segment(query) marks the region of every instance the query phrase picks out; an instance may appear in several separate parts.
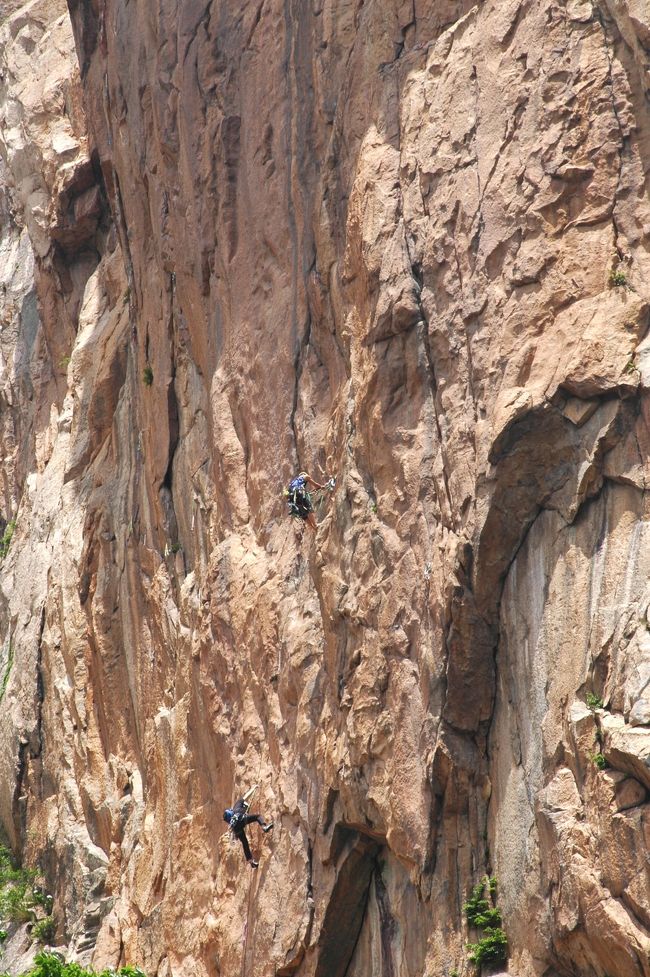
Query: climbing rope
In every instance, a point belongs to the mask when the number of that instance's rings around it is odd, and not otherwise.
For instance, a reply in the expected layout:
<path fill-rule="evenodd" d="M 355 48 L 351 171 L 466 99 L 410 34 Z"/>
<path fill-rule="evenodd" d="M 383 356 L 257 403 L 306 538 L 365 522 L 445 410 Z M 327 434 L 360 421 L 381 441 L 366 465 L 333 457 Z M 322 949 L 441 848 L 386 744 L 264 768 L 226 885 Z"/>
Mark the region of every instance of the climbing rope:
<path fill-rule="evenodd" d="M 249 883 L 246 919 L 244 928 L 242 958 L 241 977 L 244 977 L 246 972 L 249 920 L 251 905 L 251 898 L 254 886 L 254 880 L 251 876 Z M 250 876 L 257 875 L 256 871 L 252 871 Z"/>
<path fill-rule="evenodd" d="M 246 918 L 244 928 L 242 958 L 241 977 L 244 977 L 246 971 L 249 921 L 253 889 L 254 887 L 256 891 L 257 870 L 251 870 L 251 875 L 256 878 L 251 877 L 249 881 Z M 262 763 L 262 754 L 260 751 L 260 756 L 257 775 L 255 784 L 252 790 L 247 793 L 251 800 L 259 786 L 259 781 Z"/>

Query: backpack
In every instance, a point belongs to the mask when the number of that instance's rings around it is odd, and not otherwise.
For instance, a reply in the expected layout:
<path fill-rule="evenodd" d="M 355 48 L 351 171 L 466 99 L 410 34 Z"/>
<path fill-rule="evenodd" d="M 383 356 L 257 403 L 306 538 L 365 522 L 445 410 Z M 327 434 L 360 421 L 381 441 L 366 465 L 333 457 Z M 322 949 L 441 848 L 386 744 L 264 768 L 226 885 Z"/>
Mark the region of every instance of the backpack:
<path fill-rule="evenodd" d="M 242 813 L 234 813 L 231 818 L 230 823 L 230 830 L 234 833 L 241 829 L 245 815 Z"/>
<path fill-rule="evenodd" d="M 290 515 L 299 517 L 305 519 L 312 509 L 310 497 L 306 489 L 306 480 L 304 476 L 300 475 L 290 481 L 286 494 L 288 507 Z"/>
<path fill-rule="evenodd" d="M 296 493 L 305 494 L 306 478 L 300 475 L 293 478 L 289 485 L 288 490 L 290 496 Z"/>

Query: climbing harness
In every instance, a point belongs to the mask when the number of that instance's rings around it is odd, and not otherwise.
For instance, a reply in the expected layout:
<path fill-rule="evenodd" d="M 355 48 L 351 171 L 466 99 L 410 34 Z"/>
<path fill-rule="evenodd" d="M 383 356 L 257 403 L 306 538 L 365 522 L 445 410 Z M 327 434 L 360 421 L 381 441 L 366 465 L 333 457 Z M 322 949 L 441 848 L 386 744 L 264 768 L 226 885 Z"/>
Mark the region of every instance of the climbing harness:
<path fill-rule="evenodd" d="M 288 487 L 285 491 L 289 513 L 293 517 L 298 517 L 304 519 L 313 511 L 311 496 L 306 487 L 306 473 L 301 473 L 291 481 Z"/>
<path fill-rule="evenodd" d="M 230 838 L 231 842 L 237 840 L 236 834 L 239 827 L 243 822 L 250 808 L 250 801 L 259 787 L 259 784 L 255 784 L 243 795 L 242 799 L 244 806 L 244 811 L 239 813 L 233 813 L 230 818 L 229 825 Z"/>
<path fill-rule="evenodd" d="M 245 814 L 241 813 L 237 813 L 232 815 L 229 824 L 229 829 L 231 833 L 234 837 L 239 826 L 244 820 Z"/>
<path fill-rule="evenodd" d="M 313 498 L 316 497 L 316 503 L 320 508 L 326 491 L 332 492 L 336 485 L 336 479 L 333 475 L 322 489 L 317 489 L 310 493 L 306 487 L 307 474 L 302 472 L 290 482 L 284 494 L 288 507 L 290 516 L 305 520 L 310 513 L 314 511 Z"/>

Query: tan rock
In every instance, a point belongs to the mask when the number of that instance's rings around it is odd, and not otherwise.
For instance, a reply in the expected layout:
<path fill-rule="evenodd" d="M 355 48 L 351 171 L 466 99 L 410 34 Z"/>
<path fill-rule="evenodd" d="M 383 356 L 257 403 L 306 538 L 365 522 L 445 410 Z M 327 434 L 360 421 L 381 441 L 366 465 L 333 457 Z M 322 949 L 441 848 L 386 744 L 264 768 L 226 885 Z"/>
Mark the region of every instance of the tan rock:
<path fill-rule="evenodd" d="M 647 790 L 642 784 L 632 778 L 627 778 L 618 785 L 616 791 L 616 802 L 618 810 L 624 810 L 635 807 L 644 803 L 647 797 Z"/>
<path fill-rule="evenodd" d="M 29 862 L 41 858 L 71 949 L 100 968 L 133 961 L 152 974 L 418 977 L 467 970 L 462 903 L 478 878 L 495 873 L 509 944 L 510 977 L 586 973 L 650 977 L 650 893 L 646 871 L 648 520 L 645 492 L 650 451 L 646 337 L 650 296 L 647 63 L 648 15 L 636 0 L 528 4 L 326 0 L 297 11 L 283 4 L 106 4 L 34 0 L 0 14 L 0 395 L 2 515 L 19 517 L 0 577 L 0 811 L 1 823 Z M 260 811 L 276 819 L 272 835 L 249 829 L 260 869 L 250 871 L 224 832 L 221 810 L 253 781 Z M 338 486 L 317 508 L 317 532 L 288 522 L 281 487 L 302 467 L 318 478 L 335 472 Z M 588 710 L 585 691 L 598 692 L 608 708 Z"/>

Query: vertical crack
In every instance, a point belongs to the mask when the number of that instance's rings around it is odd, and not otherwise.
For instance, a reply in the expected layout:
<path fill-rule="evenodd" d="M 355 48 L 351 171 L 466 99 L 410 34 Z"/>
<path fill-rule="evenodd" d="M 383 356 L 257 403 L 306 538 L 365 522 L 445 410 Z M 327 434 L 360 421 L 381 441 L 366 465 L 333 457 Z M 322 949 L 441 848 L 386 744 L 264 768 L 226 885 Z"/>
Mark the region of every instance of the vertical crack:
<path fill-rule="evenodd" d="M 305 353 L 310 342 L 312 321 L 310 312 L 308 312 L 302 338 L 297 348 L 294 360 L 294 374 L 295 378 L 290 419 L 290 425 L 293 435 L 297 462 L 299 469 L 301 466 L 298 433 L 296 425 L 296 417 L 298 405 L 300 383 L 304 366 L 304 361 Z"/>
<path fill-rule="evenodd" d="M 38 640 L 36 667 L 36 686 L 37 704 L 36 727 L 36 738 L 37 746 L 36 751 L 31 755 L 34 757 L 40 757 L 43 749 L 42 716 L 44 697 L 44 686 L 42 656 L 42 647 L 46 618 L 45 604 L 43 604 L 41 611 Z"/>
<path fill-rule="evenodd" d="M 16 778 L 12 801 L 12 810 L 15 834 L 18 839 L 23 839 L 26 826 L 27 803 L 26 783 L 30 759 L 35 759 L 41 756 L 43 747 L 42 720 L 42 709 L 44 698 L 44 688 L 42 664 L 42 644 L 45 625 L 45 603 L 41 609 L 37 646 L 36 667 L 36 721 L 35 732 L 31 737 L 27 737 L 24 733 L 20 735 L 17 761 L 16 766 Z"/>
<path fill-rule="evenodd" d="M 395 83 L 397 91 L 397 127 L 399 160 L 397 188 L 398 196 L 398 219 L 401 229 L 409 267 L 415 284 L 415 296 L 422 326 L 418 331 L 420 340 L 424 349 L 429 373 L 434 421 L 442 458 L 442 478 L 449 514 L 448 528 L 457 531 L 448 476 L 448 463 L 437 401 L 438 393 L 438 384 L 428 335 L 429 321 L 421 301 L 422 279 L 421 265 L 412 257 L 405 220 L 402 181 L 402 127 L 401 108 L 402 102 L 399 69 L 395 74 Z M 441 505 L 441 521 L 445 524 Z"/>
<path fill-rule="evenodd" d="M 603 13 L 599 5 L 596 5 L 595 10 L 596 18 L 602 29 L 604 48 L 608 64 L 607 83 L 613 114 L 620 134 L 620 144 L 618 148 L 619 161 L 617 179 L 612 204 L 612 213 L 611 217 L 614 235 L 614 245 L 619 261 L 625 257 L 619 243 L 620 232 L 616 217 L 616 207 L 623 177 L 623 154 L 629 138 L 625 133 L 616 103 L 616 99 L 613 72 L 612 42 L 609 37 Z"/>
<path fill-rule="evenodd" d="M 479 108 L 479 89 L 476 66 L 474 63 L 470 77 L 474 101 L 474 122 L 472 131 L 473 137 L 473 148 L 475 163 L 477 185 L 478 203 L 477 212 L 474 219 L 478 218 L 478 224 L 477 229 L 470 243 L 470 261 L 472 250 L 476 254 L 479 248 L 481 235 L 484 229 L 484 221 L 482 209 L 483 199 L 486 188 L 482 187 L 481 183 L 477 145 L 477 139 L 480 113 Z M 494 166 L 495 168 L 498 161 L 498 155 Z"/>
<path fill-rule="evenodd" d="M 376 874 L 378 866 L 378 860 L 376 857 L 366 889 L 360 927 L 349 958 L 343 977 L 348 977 L 349 971 L 355 956 L 356 950 L 363 932 L 364 926 L 368 913 L 372 884 Z"/>

